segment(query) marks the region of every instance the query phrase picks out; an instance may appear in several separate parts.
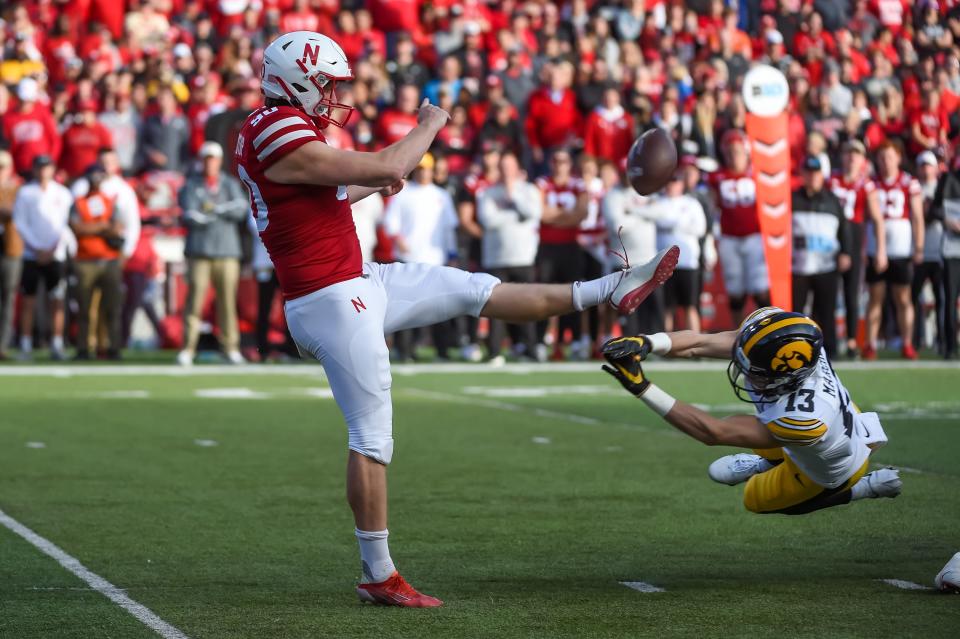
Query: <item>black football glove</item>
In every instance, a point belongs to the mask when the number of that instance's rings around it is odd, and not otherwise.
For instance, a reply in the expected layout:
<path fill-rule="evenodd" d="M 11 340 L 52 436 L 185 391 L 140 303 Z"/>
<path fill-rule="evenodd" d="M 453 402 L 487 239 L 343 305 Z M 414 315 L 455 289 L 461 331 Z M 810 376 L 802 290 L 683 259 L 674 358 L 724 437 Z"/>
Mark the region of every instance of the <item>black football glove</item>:
<path fill-rule="evenodd" d="M 636 337 L 626 337 L 610 340 L 604 344 L 601 350 L 609 365 L 603 365 L 603 370 L 616 378 L 627 391 L 638 397 L 642 395 L 650 385 L 650 381 L 644 375 L 641 364 L 644 359 L 652 350 L 648 340 L 642 336 Z"/>

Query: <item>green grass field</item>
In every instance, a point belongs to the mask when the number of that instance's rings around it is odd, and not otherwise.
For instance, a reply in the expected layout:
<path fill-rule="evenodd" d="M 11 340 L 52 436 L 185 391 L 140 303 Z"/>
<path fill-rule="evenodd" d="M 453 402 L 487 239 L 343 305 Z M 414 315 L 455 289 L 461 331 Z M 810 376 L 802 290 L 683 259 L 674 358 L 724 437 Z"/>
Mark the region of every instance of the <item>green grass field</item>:
<path fill-rule="evenodd" d="M 439 610 L 382 609 L 359 604 L 352 590 L 359 571 L 352 521 L 343 496 L 346 432 L 317 366 L 220 372 L 200 367 L 190 376 L 101 367 L 95 376 L 23 369 L 0 378 L 0 510 L 59 546 L 190 638 L 378 637 L 956 637 L 960 631 L 960 598 L 894 587 L 878 580 L 892 578 L 930 586 L 935 573 L 960 546 L 960 368 L 840 370 L 841 376 L 862 408 L 880 410 L 891 443 L 875 455 L 875 464 L 904 466 L 904 494 L 896 500 L 870 500 L 801 517 L 751 515 L 741 505 L 742 489 L 715 485 L 705 476 L 708 463 L 728 450 L 708 448 L 675 432 L 600 372 L 576 371 L 398 369 L 394 374 L 396 452 L 391 470 L 391 549 L 400 569 L 416 586 L 447 601 Z M 0 526 L 0 638 L 155 638 L 151 630 L 8 529 Z M 729 413 L 739 408 L 720 369 L 690 371 L 652 367 L 650 377 L 677 396 Z M 645 581 L 666 591 L 642 594 L 620 581 Z"/>

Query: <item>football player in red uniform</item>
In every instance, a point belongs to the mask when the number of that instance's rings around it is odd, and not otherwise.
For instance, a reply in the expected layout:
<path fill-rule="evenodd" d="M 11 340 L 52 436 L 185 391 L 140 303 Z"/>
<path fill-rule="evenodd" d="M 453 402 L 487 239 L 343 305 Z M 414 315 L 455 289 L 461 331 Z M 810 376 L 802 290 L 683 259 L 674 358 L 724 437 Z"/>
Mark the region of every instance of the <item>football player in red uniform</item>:
<path fill-rule="evenodd" d="M 517 322 L 533 321 L 609 302 L 622 312 L 630 312 L 673 272 L 680 249 L 669 247 L 649 262 L 595 280 L 565 284 L 502 284 L 492 275 L 413 263 L 363 264 L 349 204 L 377 192 L 390 196 L 403 188 L 403 179 L 418 163 L 450 116 L 425 100 L 416 115 L 417 125 L 404 137 L 375 154 L 336 149 L 325 143 L 323 128 L 344 125 L 353 109 L 337 100 L 337 84 L 353 79 L 347 58 L 334 40 L 315 32 L 293 32 L 278 37 L 264 52 L 262 84 L 266 105 L 250 114 L 242 129 L 236 147 L 239 175 L 247 187 L 259 234 L 274 264 L 284 299 L 288 327 L 299 349 L 320 360 L 348 427 L 347 497 L 354 514 L 363 575 L 356 594 L 365 602 L 412 607 L 436 607 L 442 601 L 415 591 L 397 572 L 388 550 L 386 472 L 393 451 L 390 365 L 384 333 L 430 325 L 466 314 Z"/>
<path fill-rule="evenodd" d="M 756 185 L 752 171 L 748 149 L 748 139 L 742 131 L 732 129 L 723 135 L 721 143 L 726 166 L 710 176 L 709 182 L 715 192 L 721 214 L 720 221 L 721 234 L 718 245 L 719 256 L 734 323 L 739 325 L 742 320 L 747 295 L 752 295 L 757 307 L 769 306 L 769 284 L 766 261 L 756 205 Z"/>
<path fill-rule="evenodd" d="M 864 229 L 866 216 L 872 222 L 873 236 L 877 247 L 876 256 L 877 270 L 882 273 L 887 267 L 884 221 L 880 211 L 875 183 L 869 178 L 865 146 L 859 140 L 851 140 L 844 145 L 841 158 L 841 169 L 830 178 L 830 189 L 841 201 L 851 234 L 851 267 L 842 273 L 848 357 L 855 358 L 858 352 L 856 339 L 860 313 L 861 283 L 863 271 Z"/>
<path fill-rule="evenodd" d="M 877 165 L 878 169 L 877 194 L 885 230 L 887 269 L 882 269 L 881 254 L 872 234 L 868 235 L 866 280 L 869 285 L 869 299 L 867 313 L 867 344 L 864 350 L 864 359 L 875 359 L 884 299 L 889 285 L 896 310 L 898 328 L 903 341 L 902 354 L 906 359 L 916 359 L 917 355 L 912 343 L 914 319 L 914 312 L 911 296 L 913 265 L 922 263 L 924 241 L 923 199 L 921 186 L 917 180 L 900 169 L 901 152 L 899 146 L 887 140 L 878 148 Z"/>

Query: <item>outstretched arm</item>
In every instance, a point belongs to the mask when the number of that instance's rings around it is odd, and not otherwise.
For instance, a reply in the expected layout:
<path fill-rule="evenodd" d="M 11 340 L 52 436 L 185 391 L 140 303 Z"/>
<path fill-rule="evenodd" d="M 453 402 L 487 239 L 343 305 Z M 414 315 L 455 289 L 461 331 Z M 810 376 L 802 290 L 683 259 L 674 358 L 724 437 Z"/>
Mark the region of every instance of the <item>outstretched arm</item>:
<path fill-rule="evenodd" d="M 636 342 L 637 353 L 644 359 L 651 353 L 676 358 L 706 358 L 730 360 L 738 331 L 729 331 L 718 333 L 700 333 L 688 330 L 665 333 L 658 333 L 650 335 L 629 336 L 611 340 L 606 344 L 612 348 L 616 345 L 629 346 L 632 342 Z"/>
<path fill-rule="evenodd" d="M 722 419 L 672 397 L 649 380 L 642 369 L 642 343 L 638 341 L 611 340 L 602 349 L 608 364 L 602 368 L 617 379 L 626 390 L 643 401 L 655 412 L 680 431 L 709 446 L 722 445 L 749 448 L 773 448 L 781 445 L 770 432 L 754 415 L 737 415 Z"/>
<path fill-rule="evenodd" d="M 425 101 L 418 112 L 418 125 L 404 138 L 383 150 L 373 153 L 358 152 L 335 149 L 319 141 L 313 141 L 306 143 L 284 156 L 266 170 L 265 175 L 271 181 L 284 184 L 306 184 L 328 186 L 352 185 L 381 188 L 390 186 L 401 180 L 415 168 L 449 118 L 449 113 Z"/>

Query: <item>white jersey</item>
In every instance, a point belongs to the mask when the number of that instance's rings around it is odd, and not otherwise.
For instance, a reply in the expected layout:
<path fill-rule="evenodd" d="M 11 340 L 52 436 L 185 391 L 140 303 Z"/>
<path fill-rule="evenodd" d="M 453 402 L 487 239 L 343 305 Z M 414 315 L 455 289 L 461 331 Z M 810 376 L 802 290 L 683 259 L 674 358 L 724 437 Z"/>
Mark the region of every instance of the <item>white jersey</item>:
<path fill-rule="evenodd" d="M 776 439 L 782 443 L 785 454 L 811 479 L 825 488 L 835 488 L 843 484 L 865 463 L 871 452 L 859 426 L 860 416 L 847 391 L 832 368 L 825 354 L 821 354 L 816 368 L 800 389 L 775 401 L 757 404 L 757 418 L 765 424 Z"/>

